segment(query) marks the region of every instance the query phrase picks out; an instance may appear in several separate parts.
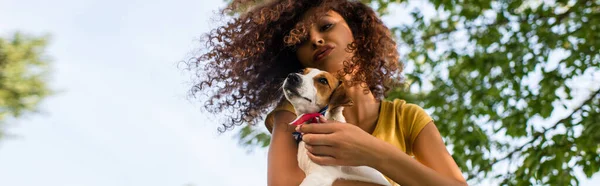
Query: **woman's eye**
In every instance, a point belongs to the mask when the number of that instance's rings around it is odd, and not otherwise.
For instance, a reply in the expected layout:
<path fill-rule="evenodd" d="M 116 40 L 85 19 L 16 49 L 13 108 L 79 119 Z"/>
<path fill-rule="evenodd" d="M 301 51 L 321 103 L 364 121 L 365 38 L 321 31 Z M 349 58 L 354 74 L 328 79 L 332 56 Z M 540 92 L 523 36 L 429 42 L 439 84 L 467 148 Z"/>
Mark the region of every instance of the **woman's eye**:
<path fill-rule="evenodd" d="M 332 24 L 327 24 L 321 27 L 321 31 L 324 31 L 332 27 L 334 25 Z"/>
<path fill-rule="evenodd" d="M 327 85 L 328 83 L 327 79 L 325 78 L 319 78 L 318 81 L 323 84 Z"/>

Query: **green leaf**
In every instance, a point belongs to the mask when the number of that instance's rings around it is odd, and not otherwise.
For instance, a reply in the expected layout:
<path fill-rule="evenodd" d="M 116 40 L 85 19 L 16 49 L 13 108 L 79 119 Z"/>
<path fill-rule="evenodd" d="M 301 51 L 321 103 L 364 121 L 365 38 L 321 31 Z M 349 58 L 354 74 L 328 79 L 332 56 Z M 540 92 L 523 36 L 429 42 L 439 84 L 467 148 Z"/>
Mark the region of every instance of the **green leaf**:
<path fill-rule="evenodd" d="M 38 112 L 38 106 L 45 98 L 54 94 L 47 85 L 47 79 L 50 72 L 50 61 L 45 54 L 47 43 L 49 36 L 39 36 L 41 37 L 27 35 L 20 32 L 15 32 L 12 36 L 4 38 L 0 37 L 0 139 L 6 134 L 3 130 L 3 124 L 7 118 L 20 118 L 27 114 Z"/>

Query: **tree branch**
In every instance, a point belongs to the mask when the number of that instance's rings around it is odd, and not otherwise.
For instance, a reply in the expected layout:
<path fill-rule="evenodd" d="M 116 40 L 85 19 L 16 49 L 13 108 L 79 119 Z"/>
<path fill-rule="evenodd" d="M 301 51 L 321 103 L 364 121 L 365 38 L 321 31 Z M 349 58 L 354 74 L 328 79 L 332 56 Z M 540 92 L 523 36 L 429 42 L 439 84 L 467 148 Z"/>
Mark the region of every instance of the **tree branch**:
<path fill-rule="evenodd" d="M 574 110 L 572 111 L 570 115 L 562 119 L 555 123 L 552 127 L 548 128 L 544 128 L 544 130 L 540 132 L 536 132 L 533 134 L 533 138 L 524 144 L 513 150 L 503 157 L 495 160 L 488 164 L 485 164 L 488 166 L 482 166 L 479 170 L 484 170 L 489 168 L 495 164 L 505 160 L 508 159 L 512 159 L 512 158 L 516 153 L 521 151 L 527 146 L 531 144 L 532 144 L 539 139 L 545 135 L 548 131 L 556 129 L 560 124 L 572 119 L 573 115 L 577 112 L 583 109 L 583 105 L 584 106 L 591 103 L 595 97 L 600 95 L 600 87 L 599 89 L 592 93 L 588 99 L 587 99 L 580 105 Z M 474 177 L 475 175 L 471 173 L 469 173 L 469 178 Z"/>

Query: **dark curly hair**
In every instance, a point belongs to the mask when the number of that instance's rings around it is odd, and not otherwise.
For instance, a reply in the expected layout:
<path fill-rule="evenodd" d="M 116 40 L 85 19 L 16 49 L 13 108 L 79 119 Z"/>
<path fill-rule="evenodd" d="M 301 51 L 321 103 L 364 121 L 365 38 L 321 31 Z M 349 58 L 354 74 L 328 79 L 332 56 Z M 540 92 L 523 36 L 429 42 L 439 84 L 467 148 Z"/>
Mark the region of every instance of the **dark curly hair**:
<path fill-rule="evenodd" d="M 377 16 L 373 9 L 358 1 L 340 0 L 266 0 L 267 2 L 248 8 L 255 1 L 249 0 L 234 0 L 230 5 L 221 10 L 220 15 L 234 15 L 230 21 L 206 34 L 204 38 L 206 49 L 199 57 L 195 57 L 187 63 L 189 70 L 194 71 L 197 79 L 190 91 L 191 95 L 202 93 L 206 94 L 208 100 L 204 106 L 209 112 L 222 115 L 225 108 L 233 112 L 222 125 L 220 132 L 231 129 L 236 125 L 256 123 L 282 99 L 283 93 L 280 88 L 286 76 L 290 73 L 300 71 L 303 67 L 295 55 L 296 46 L 307 37 L 306 31 L 311 21 L 300 22 L 302 15 L 313 7 L 319 16 L 330 10 L 338 12 L 347 22 L 354 36 L 354 42 L 346 49 L 354 53 L 351 63 L 345 60 L 343 69 L 338 73 L 339 77 L 345 75 L 357 66 L 361 69 L 348 83 L 363 85 L 366 92 L 372 92 L 379 101 L 395 82 L 400 82 L 403 66 L 399 61 L 399 56 L 394 39 L 390 31 Z"/>

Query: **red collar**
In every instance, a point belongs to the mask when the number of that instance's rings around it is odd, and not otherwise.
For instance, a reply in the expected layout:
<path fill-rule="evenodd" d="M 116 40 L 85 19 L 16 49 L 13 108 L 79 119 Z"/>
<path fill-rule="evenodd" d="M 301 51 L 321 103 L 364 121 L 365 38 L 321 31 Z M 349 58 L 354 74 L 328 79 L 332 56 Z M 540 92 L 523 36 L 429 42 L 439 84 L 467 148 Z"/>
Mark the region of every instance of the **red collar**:
<path fill-rule="evenodd" d="M 308 114 L 303 114 L 295 120 L 290 123 L 291 124 L 295 126 L 303 124 L 307 122 L 315 123 L 319 122 L 317 120 L 317 118 L 322 115 L 319 113 L 306 113 Z"/>
<path fill-rule="evenodd" d="M 307 122 L 313 123 L 317 123 L 319 122 L 317 118 L 320 116 L 324 116 L 326 112 L 329 107 L 329 105 L 326 105 L 325 107 L 321 109 L 318 113 L 309 113 L 303 114 L 295 120 L 290 123 L 295 126 L 306 123 Z"/>

